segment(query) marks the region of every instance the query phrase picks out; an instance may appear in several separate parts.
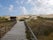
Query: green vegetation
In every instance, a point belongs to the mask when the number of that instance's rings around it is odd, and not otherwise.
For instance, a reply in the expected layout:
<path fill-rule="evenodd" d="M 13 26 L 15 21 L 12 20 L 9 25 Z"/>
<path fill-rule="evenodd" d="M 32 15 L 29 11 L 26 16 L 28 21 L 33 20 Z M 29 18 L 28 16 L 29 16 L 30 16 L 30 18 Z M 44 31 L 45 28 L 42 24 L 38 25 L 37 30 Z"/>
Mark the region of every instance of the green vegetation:
<path fill-rule="evenodd" d="M 0 17 L 0 38 L 4 36 L 4 34 L 8 32 L 13 26 L 16 22 L 17 21 L 12 21 L 7 19 L 3 17 Z"/>
<path fill-rule="evenodd" d="M 53 21 L 52 20 L 53 18 L 43 18 L 38 16 L 37 18 L 39 19 L 33 20 L 35 19 L 30 19 L 32 20 L 28 21 L 28 24 L 32 29 L 35 35 L 37 36 L 38 40 L 53 40 Z"/>

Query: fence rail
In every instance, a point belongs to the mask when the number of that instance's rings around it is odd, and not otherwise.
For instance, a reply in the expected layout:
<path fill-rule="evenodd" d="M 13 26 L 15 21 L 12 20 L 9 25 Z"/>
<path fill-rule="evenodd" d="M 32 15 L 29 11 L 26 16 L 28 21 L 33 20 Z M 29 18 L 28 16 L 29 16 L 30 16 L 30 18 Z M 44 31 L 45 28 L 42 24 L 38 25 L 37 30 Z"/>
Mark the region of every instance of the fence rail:
<path fill-rule="evenodd" d="M 27 21 L 24 21 L 25 25 L 28 30 L 29 31 L 30 31 L 31 36 L 32 34 L 31 40 L 39 40 L 37 38 L 30 27 L 28 26 Z"/>

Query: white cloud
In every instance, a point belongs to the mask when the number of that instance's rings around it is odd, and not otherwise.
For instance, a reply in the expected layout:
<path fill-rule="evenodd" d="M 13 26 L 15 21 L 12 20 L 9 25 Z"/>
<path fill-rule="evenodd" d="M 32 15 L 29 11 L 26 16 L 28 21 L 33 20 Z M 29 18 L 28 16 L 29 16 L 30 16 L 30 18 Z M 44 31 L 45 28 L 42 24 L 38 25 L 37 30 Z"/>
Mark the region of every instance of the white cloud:
<path fill-rule="evenodd" d="M 29 3 L 33 0 L 28 0 L 28 4 Z"/>
<path fill-rule="evenodd" d="M 9 7 L 9 11 L 13 11 L 14 7 L 15 6 L 11 5 Z"/>
<path fill-rule="evenodd" d="M 33 1 L 35 0 L 29 0 L 26 2 L 32 5 L 35 5 L 36 1 L 37 0 Z"/>
<path fill-rule="evenodd" d="M 53 5 L 53 0 L 49 0 L 48 3 L 49 5 Z"/>
<path fill-rule="evenodd" d="M 24 0 L 19 1 L 17 0 L 16 1 L 16 2 L 18 5 L 23 4 L 24 4 Z"/>
<path fill-rule="evenodd" d="M 16 1 L 17 4 L 19 4 L 19 6 L 21 6 L 20 9 L 22 14 L 27 15 L 27 14 L 36 14 L 36 15 L 39 15 L 39 14 L 52 14 L 53 13 L 53 0 L 28 0 L 26 2 L 24 0 L 21 0 L 21 2 L 18 2 L 18 0 Z M 22 5 L 23 3 L 27 5 L 29 4 L 29 5 L 32 5 L 32 6 L 30 6 L 31 10 L 30 9 L 26 9 L 27 7 L 25 5 Z M 28 10 L 30 10 L 30 12 Z M 20 5 L 20 4 L 22 4 Z M 22 6 L 24 6 L 22 7 Z M 24 2 L 25 2 L 25 3 Z M 28 7 L 29 7 L 29 6 Z M 11 10 L 11 9 L 10 9 Z"/>
<path fill-rule="evenodd" d="M 36 15 L 41 14 L 47 14 L 51 13 L 49 14 L 53 13 L 53 0 L 28 0 L 27 4 L 28 2 L 30 4 L 34 7 L 31 8 L 31 12 L 34 14 L 38 14 Z"/>
<path fill-rule="evenodd" d="M 20 7 L 21 13 L 24 15 L 28 15 L 28 13 L 27 9 L 23 6 L 24 7 Z"/>
<path fill-rule="evenodd" d="M 24 0 L 19 3 L 23 4 L 24 2 Z"/>
<path fill-rule="evenodd" d="M 16 0 L 16 3 L 18 4 L 20 3 Z"/>

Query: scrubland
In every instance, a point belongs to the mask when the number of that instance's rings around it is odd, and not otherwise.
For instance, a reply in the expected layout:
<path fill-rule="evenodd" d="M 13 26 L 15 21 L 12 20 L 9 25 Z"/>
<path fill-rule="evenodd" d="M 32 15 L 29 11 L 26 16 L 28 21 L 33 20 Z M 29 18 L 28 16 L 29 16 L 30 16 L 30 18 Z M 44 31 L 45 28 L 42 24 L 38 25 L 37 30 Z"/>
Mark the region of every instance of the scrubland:
<path fill-rule="evenodd" d="M 4 36 L 11 28 L 15 25 L 16 21 L 9 20 L 3 17 L 0 17 L 0 38 Z"/>
<path fill-rule="evenodd" d="M 32 19 L 34 18 L 31 19 L 27 22 L 29 27 L 31 27 L 31 28 L 35 35 L 38 39 L 39 40 L 53 40 L 53 18 L 47 18 L 39 17 L 38 15 L 37 19 Z"/>

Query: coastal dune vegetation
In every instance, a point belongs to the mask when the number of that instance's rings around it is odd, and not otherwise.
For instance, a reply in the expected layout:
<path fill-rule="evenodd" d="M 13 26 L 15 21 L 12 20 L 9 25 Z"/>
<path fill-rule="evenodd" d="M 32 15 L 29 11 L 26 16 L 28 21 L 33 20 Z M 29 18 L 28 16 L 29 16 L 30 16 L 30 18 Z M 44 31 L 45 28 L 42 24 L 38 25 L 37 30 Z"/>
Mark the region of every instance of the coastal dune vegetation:
<path fill-rule="evenodd" d="M 45 18 L 38 16 L 37 15 L 37 19 L 33 19 L 33 18 L 28 21 L 27 22 L 28 26 L 31 28 L 35 35 L 38 39 L 39 40 L 53 40 L 53 18 Z"/>
<path fill-rule="evenodd" d="M 15 25 L 16 21 L 10 20 L 8 20 L 8 19 L 4 17 L 0 17 L 0 38 L 2 38 L 11 28 Z"/>

